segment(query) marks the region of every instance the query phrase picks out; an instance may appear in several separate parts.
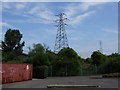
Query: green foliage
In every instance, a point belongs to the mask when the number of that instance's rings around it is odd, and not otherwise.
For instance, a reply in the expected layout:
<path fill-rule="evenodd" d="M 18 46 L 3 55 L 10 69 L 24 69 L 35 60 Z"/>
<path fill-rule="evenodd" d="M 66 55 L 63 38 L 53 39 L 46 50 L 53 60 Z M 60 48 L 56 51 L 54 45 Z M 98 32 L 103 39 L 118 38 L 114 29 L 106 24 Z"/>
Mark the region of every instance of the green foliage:
<path fill-rule="evenodd" d="M 104 67 L 105 73 L 111 73 L 120 72 L 120 55 L 118 56 L 109 57 L 107 61 L 104 63 Z"/>
<path fill-rule="evenodd" d="M 104 58 L 102 59 L 104 59 L 102 64 L 98 66 L 98 73 L 101 73 L 99 74 L 104 73 L 111 73 L 120 72 L 120 55 L 116 53 L 115 54 L 107 55 L 109 56 L 104 56 Z"/>
<path fill-rule="evenodd" d="M 108 59 L 109 58 L 119 57 L 120 55 L 120 54 L 116 53 L 112 53 L 111 55 L 108 55 Z"/>
<path fill-rule="evenodd" d="M 13 50 L 12 52 L 4 53 L 3 51 L 3 59 L 2 57 L 3 62 L 8 62 L 15 59 L 16 55 L 17 54 L 14 54 Z"/>
<path fill-rule="evenodd" d="M 81 65 L 80 70 L 81 68 L 80 72 L 81 70 L 80 75 L 84 76 L 89 75 L 96 75 L 97 73 L 97 69 L 96 65 L 92 65 L 84 63 L 85 64 Z"/>
<path fill-rule="evenodd" d="M 14 30 L 8 29 L 10 30 L 6 30 L 8 31 L 6 32 L 4 41 L 2 41 L 2 51 L 5 52 L 18 51 L 19 51 L 20 54 L 22 51 L 22 47 L 24 46 L 24 42 L 23 41 L 20 45 L 20 41 L 22 37 L 22 34 L 20 34 L 19 30 Z"/>
<path fill-rule="evenodd" d="M 34 44 L 33 47 L 33 49 L 30 49 L 29 55 L 30 59 L 29 57 L 29 62 L 33 64 L 33 66 L 37 66 L 40 65 L 38 66 L 45 65 L 49 65 L 50 63 L 48 58 L 46 54 L 45 55 L 45 50 L 43 46 L 40 44 Z"/>
<path fill-rule="evenodd" d="M 15 60 L 11 60 L 6 63 L 23 63 L 23 60 L 17 60 L 19 59 Z"/>
<path fill-rule="evenodd" d="M 42 79 L 47 77 L 48 75 L 48 66 L 44 65 L 40 66 L 37 66 L 33 68 L 33 77 L 36 78 L 41 78 Z"/>
<path fill-rule="evenodd" d="M 85 63 L 92 64 L 92 59 L 90 58 L 86 58 Z"/>
<path fill-rule="evenodd" d="M 40 44 L 33 44 L 33 49 L 29 48 L 29 55 L 32 56 L 36 55 L 37 54 L 41 54 L 45 53 L 45 51 L 44 47 Z"/>
<path fill-rule="evenodd" d="M 59 59 L 58 56 L 58 55 L 51 51 L 47 50 L 46 53 L 46 54 L 49 60 L 51 65 L 53 65 L 55 61 Z"/>
<path fill-rule="evenodd" d="M 71 76 L 79 75 L 80 71 L 80 62 L 77 60 L 71 59 L 71 61 L 67 63 L 67 73 L 70 77 Z"/>
<path fill-rule="evenodd" d="M 58 54 L 58 55 L 63 57 L 66 58 L 70 58 L 70 59 L 74 58 L 78 58 L 78 56 L 76 52 L 71 48 L 65 48 L 61 50 Z"/>
<path fill-rule="evenodd" d="M 53 68 L 53 75 L 56 76 L 65 76 L 65 63 L 61 60 L 56 60 L 52 66 Z"/>
<path fill-rule="evenodd" d="M 99 65 L 103 64 L 105 60 L 105 56 L 101 53 L 98 51 L 94 51 L 96 52 L 93 52 L 91 56 L 92 62 L 92 64 L 99 66 Z"/>
<path fill-rule="evenodd" d="M 2 41 L 2 48 L 3 60 L 7 61 L 12 60 L 21 54 L 23 50 L 23 47 L 25 43 L 24 40 L 21 44 L 20 42 L 22 37 L 22 33 L 21 35 L 19 30 L 16 30 L 8 29 L 5 35 L 4 41 Z"/>
<path fill-rule="evenodd" d="M 22 53 L 24 44 L 24 42 L 21 43 L 20 40 L 21 42 L 22 35 L 19 30 L 14 30 L 8 29 L 5 35 L 4 42 L 3 40 L 0 44 L 0 61 L 2 58 L 3 62 L 14 63 L 29 63 L 33 64 L 33 76 L 37 78 L 44 78 L 48 76 L 48 71 L 48 69 L 50 74 L 49 75 L 56 76 L 64 76 L 83 75 L 87 75 L 98 74 L 109 73 L 113 73 L 120 72 L 120 54 L 116 53 L 112 53 L 112 54 L 107 56 L 98 51 L 94 51 L 91 56 L 90 58 L 84 59 L 79 56 L 72 48 L 64 48 L 57 54 L 53 53 L 55 52 L 50 51 L 48 46 L 44 44 L 43 46 L 40 44 L 33 44 L 33 48 L 29 48 L 29 54 L 28 52 L 29 57 L 24 59 L 20 59 L 18 56 Z M 1 56 L 1 52 L 2 50 L 2 54 Z M 2 42 L 2 46 L 1 44 Z M 3 54 L 3 58 L 2 56 Z"/>
<path fill-rule="evenodd" d="M 112 53 L 112 54 L 107 56 L 103 54 L 98 51 L 97 51 L 93 52 L 93 54 L 91 56 L 91 58 L 87 58 L 85 61 L 85 63 L 90 64 L 92 67 L 92 65 L 96 65 L 97 74 L 109 73 L 113 73 L 120 72 L 120 54 L 116 53 Z"/>
<path fill-rule="evenodd" d="M 68 75 L 66 76 L 79 75 L 79 70 L 80 72 L 79 68 L 80 70 L 81 57 L 79 57 L 75 51 L 71 48 L 66 48 L 62 49 L 58 54 L 58 57 L 57 58 L 53 63 L 53 65 L 54 75 L 61 76 L 62 75 L 63 76 Z"/>
<path fill-rule="evenodd" d="M 33 48 L 31 48 L 33 49 L 29 48 L 29 57 L 24 60 L 24 63 L 29 63 L 33 64 L 33 77 L 36 78 L 46 78 L 48 75 L 48 66 L 50 65 L 50 61 L 49 61 L 48 57 L 44 48 L 41 44 L 33 44 Z"/>
<path fill-rule="evenodd" d="M 108 74 L 103 74 L 102 77 L 118 77 L 116 78 L 120 77 L 120 73 L 110 73 Z"/>

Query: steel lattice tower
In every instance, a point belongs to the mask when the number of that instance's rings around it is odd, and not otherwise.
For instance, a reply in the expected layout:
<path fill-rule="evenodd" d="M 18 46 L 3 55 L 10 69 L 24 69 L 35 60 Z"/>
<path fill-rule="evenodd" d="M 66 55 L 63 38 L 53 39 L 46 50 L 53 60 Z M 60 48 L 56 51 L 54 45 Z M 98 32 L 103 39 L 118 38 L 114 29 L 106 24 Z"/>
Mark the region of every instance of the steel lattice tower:
<path fill-rule="evenodd" d="M 99 50 L 102 54 L 103 52 L 102 45 L 102 41 L 99 42 L 100 46 L 100 50 Z"/>
<path fill-rule="evenodd" d="M 67 25 L 64 21 L 68 19 L 64 17 L 67 15 L 64 13 L 60 13 L 59 15 L 55 15 L 60 19 L 58 19 L 54 21 L 58 24 L 56 25 L 58 28 L 55 42 L 54 52 L 57 53 L 62 49 L 65 48 L 69 47 L 68 44 L 66 33 L 65 28 L 66 24 Z"/>

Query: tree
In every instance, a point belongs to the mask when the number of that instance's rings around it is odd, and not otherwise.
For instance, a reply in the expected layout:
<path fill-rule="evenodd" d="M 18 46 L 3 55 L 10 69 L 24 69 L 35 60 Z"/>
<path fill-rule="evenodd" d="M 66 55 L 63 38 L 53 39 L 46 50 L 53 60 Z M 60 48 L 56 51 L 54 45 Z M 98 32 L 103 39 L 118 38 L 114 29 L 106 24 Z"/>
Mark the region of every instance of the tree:
<path fill-rule="evenodd" d="M 40 44 L 33 44 L 33 49 L 30 49 L 29 54 L 28 54 L 30 58 L 29 57 L 30 61 L 30 64 L 31 62 L 34 66 L 38 66 L 39 64 L 39 66 L 44 65 L 49 65 L 50 63 L 46 54 L 45 55 L 45 50 L 43 46 Z"/>
<path fill-rule="evenodd" d="M 48 46 L 44 43 L 43 42 L 43 46 L 45 50 L 45 52 L 49 52 L 50 51 L 50 47 Z"/>
<path fill-rule="evenodd" d="M 46 50 L 46 54 L 49 60 L 51 65 L 55 64 L 53 63 L 57 61 L 55 60 L 58 60 L 58 55 L 53 52 L 50 50 Z"/>
<path fill-rule="evenodd" d="M 22 35 L 19 30 L 15 29 L 11 30 L 13 29 L 8 29 L 5 35 L 4 40 L 3 42 L 2 40 L 2 46 L 3 58 L 6 59 L 13 59 L 18 56 L 23 52 L 23 47 L 25 43 L 24 40 L 21 44 L 20 42 L 22 37 Z"/>
<path fill-rule="evenodd" d="M 91 64 L 92 63 L 92 59 L 90 58 L 86 58 L 85 63 Z"/>
<path fill-rule="evenodd" d="M 116 53 L 112 53 L 111 55 L 108 55 L 108 59 L 109 58 L 119 57 L 120 55 L 120 54 Z"/>
<path fill-rule="evenodd" d="M 65 58 L 78 58 L 78 56 L 76 52 L 71 48 L 67 47 L 69 48 L 65 48 L 61 50 L 58 54 L 59 55 Z"/>
<path fill-rule="evenodd" d="M 33 44 L 33 48 L 31 49 L 32 48 L 28 48 L 30 49 L 29 53 L 29 57 L 27 61 L 25 62 L 30 63 L 34 64 L 33 65 L 33 77 L 36 78 L 46 78 L 48 75 L 48 67 L 50 64 L 49 60 L 46 54 L 45 48 L 40 44 Z"/>
<path fill-rule="evenodd" d="M 108 60 L 102 65 L 104 65 L 104 69 L 105 73 L 113 73 L 120 72 L 120 54 L 116 53 L 112 53 L 111 55 L 108 55 Z"/>
<path fill-rule="evenodd" d="M 104 59 L 104 55 L 98 51 L 94 51 L 91 56 L 92 62 L 92 64 L 99 66 L 100 65 L 105 61 Z"/>
<path fill-rule="evenodd" d="M 77 53 L 71 48 L 63 48 L 58 54 L 58 59 L 54 62 L 53 67 L 55 71 L 54 72 L 59 75 L 69 75 L 67 76 L 78 75 L 79 73 L 80 65 L 81 57 L 77 55 Z"/>

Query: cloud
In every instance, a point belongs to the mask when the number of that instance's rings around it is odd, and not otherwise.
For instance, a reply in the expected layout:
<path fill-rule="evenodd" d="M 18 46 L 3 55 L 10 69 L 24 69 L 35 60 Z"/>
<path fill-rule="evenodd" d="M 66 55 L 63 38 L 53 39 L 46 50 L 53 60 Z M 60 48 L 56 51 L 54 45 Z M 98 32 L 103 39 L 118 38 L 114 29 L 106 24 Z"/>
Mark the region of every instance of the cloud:
<path fill-rule="evenodd" d="M 118 30 L 114 30 L 108 29 L 104 29 L 102 30 L 109 33 L 118 34 Z"/>
<path fill-rule="evenodd" d="M 54 15 L 55 13 L 56 12 L 51 9 L 48 8 L 53 6 L 48 5 L 50 4 L 44 3 L 38 3 L 40 4 L 36 3 L 4 3 L 3 6 L 6 9 L 10 9 L 6 11 L 13 13 L 11 14 L 13 14 L 25 17 L 27 18 L 24 20 L 16 20 L 16 22 L 26 22 L 30 23 L 32 22 L 37 23 L 41 23 L 45 24 L 54 23 L 51 21 L 53 21 L 55 17 Z M 98 2 L 93 2 L 95 3 L 89 2 L 90 3 L 86 2 L 83 2 L 79 4 L 69 4 L 67 5 L 63 8 L 62 8 L 65 13 L 67 14 L 68 18 L 70 18 L 70 20 L 68 24 L 73 25 L 80 23 L 89 16 L 95 13 L 96 12 L 95 10 L 93 11 L 89 10 L 90 8 L 91 7 L 103 4 L 104 3 Z M 61 9 L 61 7 L 57 8 L 60 9 Z M 13 12 L 14 9 L 14 14 Z M 3 10 L 4 12 L 4 9 Z"/>
<path fill-rule="evenodd" d="M 107 3 L 105 2 L 83 2 L 79 4 L 76 4 L 72 3 L 74 4 L 69 4 L 69 5 L 65 7 L 65 13 L 66 13 L 68 18 L 70 18 L 70 20 L 69 24 L 74 25 L 80 23 L 89 16 L 93 14 L 95 14 L 96 10 L 97 12 L 97 7 L 94 6 L 96 6 Z M 94 7 L 96 8 L 94 10 L 90 10 L 91 7 Z"/>
<path fill-rule="evenodd" d="M 83 3 L 79 6 L 82 11 L 85 11 L 94 6 L 100 5 L 106 3 L 104 2 L 85 2 Z"/>
<path fill-rule="evenodd" d="M 11 8 L 10 3 L 3 3 L 2 5 L 2 9 L 10 9 Z"/>
<path fill-rule="evenodd" d="M 119 2 L 119 0 L 62 0 L 64 2 Z M 52 1 L 56 1 L 57 0 L 50 0 Z M 59 3 L 61 0 L 60 1 L 58 0 Z"/>
<path fill-rule="evenodd" d="M 120 0 L 2 0 L 2 2 L 118 2 Z"/>
<path fill-rule="evenodd" d="M 88 10 L 92 7 L 106 3 L 104 2 L 83 2 L 79 4 L 70 4 L 66 7 L 65 8 L 65 12 L 69 17 L 73 16 L 79 12 L 77 11 L 81 12 L 84 12 Z"/>
<path fill-rule="evenodd" d="M 28 13 L 31 14 L 37 13 L 38 10 L 39 12 L 40 8 L 39 6 L 35 6 L 35 7 L 29 10 Z"/>
<path fill-rule="evenodd" d="M 54 15 L 53 11 L 49 9 L 46 3 L 45 4 L 43 3 L 38 3 L 40 4 L 36 3 L 3 3 L 3 12 L 6 11 L 12 14 L 21 16 L 26 17 L 25 19 L 27 20 L 12 20 L 10 21 L 17 22 L 27 22 L 29 23 L 30 21 L 30 24 L 33 20 L 34 23 L 41 23 L 46 24 L 51 23 L 54 19 Z M 14 10 L 14 14 L 13 12 Z"/>
<path fill-rule="evenodd" d="M 44 20 L 44 21 L 48 21 L 49 24 L 49 21 L 53 20 L 53 16 L 54 16 L 53 12 L 45 5 L 43 4 L 39 4 L 41 5 L 38 5 L 32 8 L 28 11 L 28 14 L 35 15 L 40 18 Z M 43 23 L 44 23 L 44 22 L 43 21 Z"/>
<path fill-rule="evenodd" d="M 0 26 L 3 27 L 1 26 L 6 27 L 11 27 L 13 26 L 9 24 L 4 22 L 0 22 Z"/>
<path fill-rule="evenodd" d="M 94 12 L 96 11 L 91 11 L 86 13 L 85 13 L 75 17 L 76 18 L 72 18 L 68 24 L 73 25 L 81 23 L 82 21 L 92 14 L 96 13 Z"/>
<path fill-rule="evenodd" d="M 21 3 L 15 5 L 16 9 L 23 9 L 27 6 L 26 5 L 22 3 L 20 4 Z"/>
<path fill-rule="evenodd" d="M 29 4 L 22 2 L 16 3 L 18 2 L 12 2 L 14 3 L 10 2 L 5 2 L 3 3 L 2 4 L 2 11 L 3 13 L 6 12 L 10 14 L 11 15 L 16 15 L 20 16 L 29 17 L 26 15 L 26 11 L 24 11 L 28 8 Z M 14 12 L 14 13 L 13 14 L 13 12 Z"/>
<path fill-rule="evenodd" d="M 2 31 L 0 29 L 0 41 L 2 37 Z"/>
<path fill-rule="evenodd" d="M 11 2 L 6 2 L 2 4 L 3 11 L 5 9 L 14 9 L 15 10 L 22 9 L 26 8 L 26 3 L 22 2 L 16 3 L 17 2 L 9 3 Z"/>

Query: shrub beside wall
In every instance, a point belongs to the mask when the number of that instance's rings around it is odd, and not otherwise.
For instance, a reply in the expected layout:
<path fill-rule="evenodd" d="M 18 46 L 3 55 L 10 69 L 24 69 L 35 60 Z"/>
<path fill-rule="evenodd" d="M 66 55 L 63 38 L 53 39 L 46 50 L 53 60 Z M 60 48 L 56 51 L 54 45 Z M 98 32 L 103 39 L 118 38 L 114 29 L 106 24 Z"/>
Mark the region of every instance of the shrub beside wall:
<path fill-rule="evenodd" d="M 42 79 L 47 77 L 48 75 L 48 66 L 44 65 L 42 66 L 37 66 L 33 68 L 33 78 L 38 78 Z"/>

